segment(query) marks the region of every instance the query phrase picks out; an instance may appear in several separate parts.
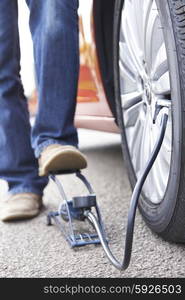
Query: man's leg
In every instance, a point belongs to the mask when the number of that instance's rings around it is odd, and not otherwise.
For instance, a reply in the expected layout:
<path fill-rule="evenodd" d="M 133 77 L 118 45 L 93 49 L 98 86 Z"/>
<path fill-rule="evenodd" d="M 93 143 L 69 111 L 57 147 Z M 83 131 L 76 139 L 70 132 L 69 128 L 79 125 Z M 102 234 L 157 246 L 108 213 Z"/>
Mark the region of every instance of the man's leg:
<path fill-rule="evenodd" d="M 77 133 L 73 123 L 75 109 L 79 67 L 78 21 L 78 17 L 77 13 L 78 5 L 78 0 L 26 0 L 30 10 L 30 26 L 33 39 L 35 60 L 38 88 L 39 101 L 38 106 L 38 113 L 36 119 L 35 125 L 32 132 L 32 145 L 35 150 L 36 157 L 39 157 L 43 149 L 50 145 L 56 144 L 77 146 L 78 142 Z"/>
<path fill-rule="evenodd" d="M 47 178 L 40 178 L 38 175 L 38 164 L 31 147 L 30 136 L 30 127 L 28 110 L 19 73 L 20 71 L 20 56 L 17 14 L 17 1 L 7 0 L 1 0 L 0 3 L 0 177 L 6 180 L 9 185 L 9 190 L 11 194 L 24 193 L 30 193 L 41 194 L 47 182 Z"/>

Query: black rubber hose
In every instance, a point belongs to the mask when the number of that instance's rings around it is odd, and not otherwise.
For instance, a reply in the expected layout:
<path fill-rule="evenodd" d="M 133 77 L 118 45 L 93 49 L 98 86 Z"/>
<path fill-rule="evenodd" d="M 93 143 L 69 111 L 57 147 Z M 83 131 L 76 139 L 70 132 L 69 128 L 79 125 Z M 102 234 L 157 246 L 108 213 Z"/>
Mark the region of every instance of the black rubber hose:
<path fill-rule="evenodd" d="M 160 133 L 150 158 L 142 174 L 139 179 L 138 179 L 133 192 L 131 200 L 130 205 L 128 216 L 126 236 L 125 242 L 125 246 L 124 257 L 123 262 L 119 262 L 112 253 L 107 242 L 103 233 L 100 225 L 96 216 L 90 211 L 86 211 L 86 216 L 93 224 L 96 230 L 100 240 L 103 248 L 109 260 L 117 269 L 121 270 L 125 270 L 129 267 L 132 251 L 133 237 L 136 211 L 138 204 L 139 199 L 141 194 L 142 188 L 149 173 L 158 155 L 162 145 L 164 138 L 166 130 L 168 118 L 168 114 L 164 113 L 161 120 Z"/>

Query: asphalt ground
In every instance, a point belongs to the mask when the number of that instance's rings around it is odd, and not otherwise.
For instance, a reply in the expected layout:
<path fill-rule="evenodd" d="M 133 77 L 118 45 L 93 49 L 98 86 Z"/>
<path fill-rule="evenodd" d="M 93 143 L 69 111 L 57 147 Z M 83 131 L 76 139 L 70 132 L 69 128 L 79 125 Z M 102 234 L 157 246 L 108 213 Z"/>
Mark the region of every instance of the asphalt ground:
<path fill-rule="evenodd" d="M 89 278 L 99 277 L 103 278 L 144 277 L 184 277 L 185 273 L 184 269 L 185 261 L 185 249 L 183 245 L 170 244 L 164 241 L 155 234 L 151 232 L 143 221 L 139 213 L 137 213 L 136 218 L 135 230 L 131 263 L 127 271 L 121 272 L 114 268 L 107 259 L 101 247 L 92 245 L 77 249 L 70 249 L 67 243 L 59 230 L 55 225 L 51 226 L 46 226 L 46 216 L 49 211 L 57 208 L 59 201 L 59 196 L 54 185 L 51 182 L 45 190 L 44 203 L 44 208 L 39 216 L 31 220 L 9 223 L 0 223 L 0 277 L 7 278 L 33 277 L 64 278 Z M 119 135 L 101 133 L 85 130 L 79 130 L 80 143 L 80 147 L 87 156 L 89 165 L 85 173 L 92 184 L 96 192 L 99 205 L 100 206 L 109 242 L 114 254 L 122 260 L 123 256 L 125 231 L 127 215 L 131 193 L 127 175 L 122 158 L 120 139 Z M 64 185 L 66 190 L 70 196 L 74 195 L 83 194 L 84 190 L 74 176 L 69 175 L 60 177 Z M 0 197 L 3 197 L 5 192 L 5 186 L 2 181 Z"/>

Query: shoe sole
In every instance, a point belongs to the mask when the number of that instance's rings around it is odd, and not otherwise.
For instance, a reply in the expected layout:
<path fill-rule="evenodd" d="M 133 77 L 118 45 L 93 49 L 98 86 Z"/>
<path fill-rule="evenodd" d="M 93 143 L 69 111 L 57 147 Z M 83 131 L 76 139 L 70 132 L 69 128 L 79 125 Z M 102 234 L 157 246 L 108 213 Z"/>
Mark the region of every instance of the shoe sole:
<path fill-rule="evenodd" d="M 45 176 L 49 174 L 47 173 L 58 171 L 74 170 L 72 169 L 78 170 L 86 168 L 87 166 L 86 160 L 84 156 L 79 152 L 74 150 L 68 149 L 65 149 L 57 151 L 51 157 L 47 159 L 43 165 L 39 169 L 39 176 Z"/>
<path fill-rule="evenodd" d="M 4 222 L 14 221 L 18 220 L 22 220 L 32 218 L 38 215 L 39 214 L 39 210 L 38 209 L 36 210 L 28 211 L 23 213 L 17 212 L 18 213 L 14 212 L 5 212 L 0 214 L 0 220 Z"/>

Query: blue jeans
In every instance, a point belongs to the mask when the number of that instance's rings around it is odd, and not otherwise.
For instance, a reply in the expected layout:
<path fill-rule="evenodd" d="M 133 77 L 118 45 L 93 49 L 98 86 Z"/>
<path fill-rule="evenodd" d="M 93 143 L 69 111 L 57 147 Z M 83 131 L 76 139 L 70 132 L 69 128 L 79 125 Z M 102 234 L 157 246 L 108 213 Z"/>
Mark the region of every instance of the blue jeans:
<path fill-rule="evenodd" d="M 18 27 L 18 12 L 16 0 L 0 0 L 0 177 L 4 179 L 8 182 L 10 193 L 31 192 L 42 194 L 44 188 L 48 182 L 48 178 L 38 176 L 38 158 L 43 149 L 47 146 L 54 143 L 66 145 L 65 144 L 77 146 L 78 142 L 77 132 L 73 122 L 75 110 L 79 65 L 78 24 L 78 0 L 26 0 L 28 6 L 30 10 L 30 26 L 33 42 L 38 94 L 38 110 L 34 126 L 30 127 L 28 107 L 20 77 L 20 53 Z"/>

